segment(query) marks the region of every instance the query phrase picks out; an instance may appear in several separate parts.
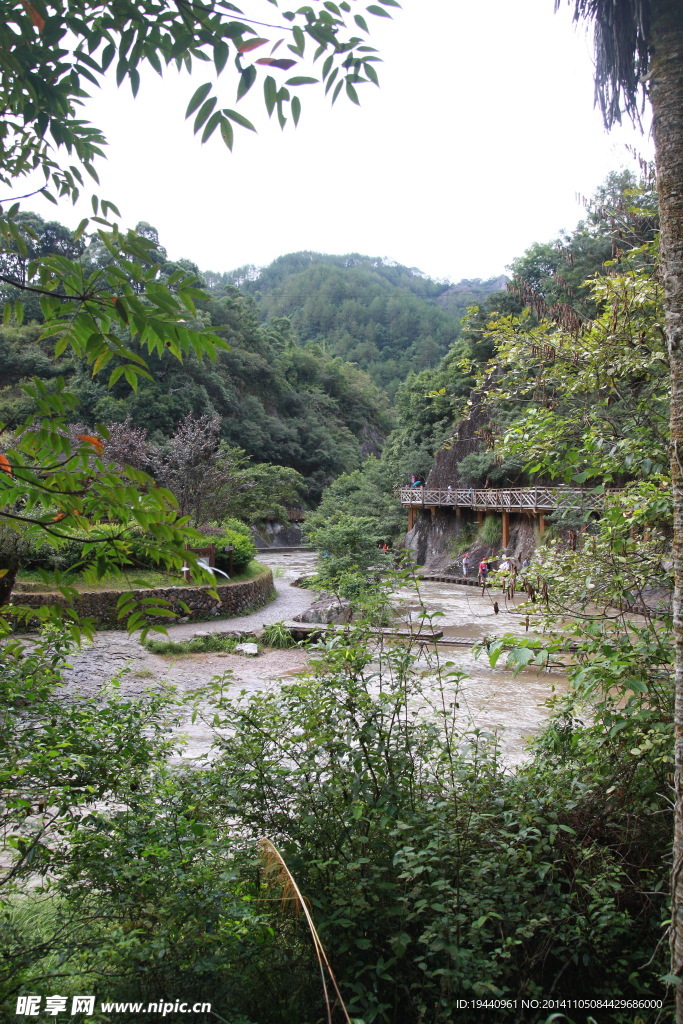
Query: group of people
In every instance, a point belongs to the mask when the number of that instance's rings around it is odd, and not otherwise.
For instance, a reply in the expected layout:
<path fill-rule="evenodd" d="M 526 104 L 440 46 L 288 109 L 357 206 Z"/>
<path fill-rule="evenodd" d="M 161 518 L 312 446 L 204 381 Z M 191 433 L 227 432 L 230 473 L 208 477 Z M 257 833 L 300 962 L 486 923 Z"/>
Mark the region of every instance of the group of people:
<path fill-rule="evenodd" d="M 525 556 L 518 564 L 516 559 L 507 555 L 498 567 L 504 573 L 510 572 L 518 567 L 524 570 L 529 566 L 530 562 L 529 557 Z M 483 557 L 478 564 L 478 579 L 479 583 L 485 584 L 488 576 L 495 568 L 491 563 L 495 560 L 490 557 Z M 462 558 L 462 570 L 464 579 L 469 577 L 470 559 L 469 552 L 465 552 Z"/>

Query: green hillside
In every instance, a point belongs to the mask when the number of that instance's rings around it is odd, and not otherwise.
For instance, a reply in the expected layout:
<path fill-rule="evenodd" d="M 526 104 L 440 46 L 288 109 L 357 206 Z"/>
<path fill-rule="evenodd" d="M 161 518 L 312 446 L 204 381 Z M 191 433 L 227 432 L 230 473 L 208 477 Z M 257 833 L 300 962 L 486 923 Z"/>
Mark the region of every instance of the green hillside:
<path fill-rule="evenodd" d="M 364 371 L 339 358 L 329 347 L 300 343 L 284 317 L 261 323 L 253 299 L 231 286 L 224 286 L 220 294 L 197 302 L 197 325 L 210 327 L 230 345 L 213 362 L 190 355 L 182 363 L 166 352 L 148 356 L 150 377 L 142 379 L 136 392 L 121 378 L 109 388 L 108 373 L 119 364 L 116 356 L 102 375 L 93 375 L 74 354 L 51 360 L 49 342 L 38 341 L 43 316 L 40 304 L 31 297 L 26 304 L 26 322 L 20 325 L 12 317 L 0 330 L 0 420 L 11 423 L 32 408 L 21 386 L 34 374 L 52 388 L 56 377 L 63 376 L 76 403 L 72 419 L 92 430 L 99 423 L 129 423 L 146 431 L 151 442 L 165 448 L 185 417 L 218 416 L 221 440 L 242 450 L 253 462 L 293 468 L 306 479 L 305 500 L 316 501 L 322 488 L 341 473 L 356 470 L 367 454 L 378 453 L 391 424 L 387 401 Z M 26 235 L 27 252 L 6 254 L 1 271 L 14 280 L 21 280 L 29 260 L 64 251 L 79 259 L 86 269 L 98 268 L 107 258 L 96 235 L 78 244 L 68 229 L 30 213 L 21 223 Z M 170 262 L 152 226 L 143 223 L 137 227 L 156 246 L 150 258 L 160 266 L 160 280 L 167 280 L 179 267 L 191 273 L 197 269 L 187 261 Z M 18 289 L 5 283 L 0 290 L 0 301 L 14 301 Z"/>
<path fill-rule="evenodd" d="M 470 280 L 454 285 L 432 280 L 419 271 L 385 260 L 353 253 L 339 256 L 308 252 L 284 255 L 265 268 L 243 267 L 230 274 L 204 274 L 211 292 L 219 297 L 231 284 L 253 297 L 262 320 L 287 317 L 300 343 L 317 343 L 327 351 L 359 365 L 393 402 L 397 388 L 409 373 L 435 367 L 460 335 L 460 321 L 468 305 L 483 302 L 489 294 L 504 289 L 506 278 L 499 277 L 486 281 Z"/>

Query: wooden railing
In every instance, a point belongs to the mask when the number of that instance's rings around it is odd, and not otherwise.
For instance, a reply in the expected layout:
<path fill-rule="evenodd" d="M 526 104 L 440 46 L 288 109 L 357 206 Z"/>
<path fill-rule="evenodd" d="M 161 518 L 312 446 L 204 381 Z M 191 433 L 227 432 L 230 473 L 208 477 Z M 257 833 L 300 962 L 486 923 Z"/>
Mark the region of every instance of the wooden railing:
<path fill-rule="evenodd" d="M 607 492 L 596 492 L 568 487 L 544 487 L 503 489 L 489 488 L 483 489 L 459 488 L 450 490 L 419 487 L 400 487 L 398 493 L 402 505 L 413 507 L 462 507 L 477 510 L 531 512 L 549 512 L 563 509 L 578 508 L 589 511 L 602 509 Z"/>

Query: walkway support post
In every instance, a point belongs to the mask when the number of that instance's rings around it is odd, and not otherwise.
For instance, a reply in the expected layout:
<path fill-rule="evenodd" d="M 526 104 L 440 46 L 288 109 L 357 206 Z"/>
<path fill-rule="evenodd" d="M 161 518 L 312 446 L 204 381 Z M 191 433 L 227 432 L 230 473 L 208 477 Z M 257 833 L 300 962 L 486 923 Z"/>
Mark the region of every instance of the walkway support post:
<path fill-rule="evenodd" d="M 510 537 L 510 533 L 509 512 L 503 510 L 502 515 L 502 543 L 504 549 L 508 547 Z"/>

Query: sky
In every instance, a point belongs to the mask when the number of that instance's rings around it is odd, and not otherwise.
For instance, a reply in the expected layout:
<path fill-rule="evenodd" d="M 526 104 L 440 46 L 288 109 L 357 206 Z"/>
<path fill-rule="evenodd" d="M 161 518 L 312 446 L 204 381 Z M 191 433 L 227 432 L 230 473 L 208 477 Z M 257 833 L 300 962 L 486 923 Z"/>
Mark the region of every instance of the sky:
<path fill-rule="evenodd" d="M 100 163 L 98 196 L 116 202 L 128 227 L 143 219 L 156 227 L 171 259 L 190 258 L 203 270 L 226 271 L 245 264 L 266 265 L 279 255 L 304 249 L 337 254 L 353 252 L 394 260 L 441 280 L 496 277 L 532 243 L 553 240 L 561 229 L 572 229 L 583 214 L 579 196 L 590 196 L 611 170 L 634 165 L 626 146 L 651 159 L 652 141 L 626 124 L 608 134 L 593 103 L 592 39 L 587 27 L 573 25 L 568 4 L 554 15 L 553 0 L 405 0 L 392 21 L 368 17 L 372 41 L 382 57 L 379 89 L 370 84 L 360 87 L 360 109 L 341 97 L 333 109 L 316 85 L 300 88 L 303 114 L 298 128 L 269 121 L 259 95 L 250 95 L 236 108 L 258 121 L 258 135 L 238 128 L 232 154 L 217 136 L 202 146 L 183 115 L 194 88 L 211 77 L 205 64 L 192 76 L 144 74 L 138 98 L 108 81 L 86 106 L 87 115 L 108 136 L 108 161 Z M 74 209 L 33 199 L 27 206 L 73 227 L 91 211 L 89 201 Z M 228 64 L 221 78 L 221 105 L 234 107 L 235 80 Z"/>

